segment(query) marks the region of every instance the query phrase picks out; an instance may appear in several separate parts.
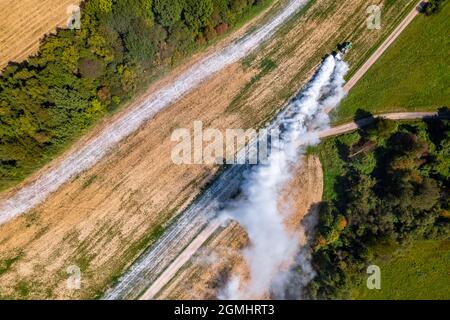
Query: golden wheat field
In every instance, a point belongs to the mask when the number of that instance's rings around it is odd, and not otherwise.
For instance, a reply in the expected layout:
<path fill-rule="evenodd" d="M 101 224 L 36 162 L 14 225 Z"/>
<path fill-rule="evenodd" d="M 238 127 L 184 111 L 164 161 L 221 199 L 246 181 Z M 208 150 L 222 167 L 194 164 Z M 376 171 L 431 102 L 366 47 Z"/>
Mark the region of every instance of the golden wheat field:
<path fill-rule="evenodd" d="M 3 69 L 9 61 L 21 62 L 38 50 L 40 41 L 44 35 L 55 31 L 57 27 L 66 27 L 70 15 L 68 11 L 69 6 L 79 4 L 81 0 L 0 0 L 0 69 Z"/>

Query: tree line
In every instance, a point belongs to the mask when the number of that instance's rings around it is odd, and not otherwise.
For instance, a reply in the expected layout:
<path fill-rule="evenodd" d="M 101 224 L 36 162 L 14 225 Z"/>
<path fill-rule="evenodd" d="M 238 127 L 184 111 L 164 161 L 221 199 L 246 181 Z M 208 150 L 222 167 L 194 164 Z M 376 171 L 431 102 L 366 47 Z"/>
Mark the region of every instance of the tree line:
<path fill-rule="evenodd" d="M 423 3 L 423 5 L 421 9 L 422 12 L 429 16 L 432 15 L 436 14 L 441 10 L 442 4 L 447 0 L 429 0 L 425 3 Z"/>
<path fill-rule="evenodd" d="M 0 190 L 13 184 L 41 166 L 50 159 L 105 114 L 113 111 L 125 101 L 133 97 L 141 86 L 204 45 L 209 43 L 268 4 L 272 0 L 85 0 L 81 6 L 81 29 L 62 29 L 44 39 L 37 54 L 22 63 L 9 63 L 0 76 Z"/>
<path fill-rule="evenodd" d="M 309 286 L 310 298 L 326 299 L 333 298 L 348 298 L 350 288 L 359 280 L 358 275 L 364 274 L 367 267 L 373 261 L 377 254 L 376 248 L 381 244 L 386 243 L 404 246 L 416 239 L 445 239 L 449 237 L 450 207 L 450 120 L 430 121 L 400 124 L 393 121 L 378 119 L 370 126 L 355 133 L 334 139 L 329 142 L 330 150 L 334 150 L 344 162 L 344 173 L 335 182 L 336 199 L 322 203 L 313 254 L 313 263 L 317 272 L 316 278 Z"/>

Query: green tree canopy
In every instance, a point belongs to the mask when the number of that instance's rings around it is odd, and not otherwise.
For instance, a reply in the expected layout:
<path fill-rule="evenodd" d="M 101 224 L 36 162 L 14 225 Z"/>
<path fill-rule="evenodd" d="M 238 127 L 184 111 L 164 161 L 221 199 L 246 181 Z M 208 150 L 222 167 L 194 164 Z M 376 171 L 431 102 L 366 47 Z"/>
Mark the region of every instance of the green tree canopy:
<path fill-rule="evenodd" d="M 183 8 L 183 0 L 154 0 L 153 9 L 156 15 L 158 22 L 164 26 L 169 28 L 173 26 L 181 19 L 181 15 Z"/>
<path fill-rule="evenodd" d="M 212 0 L 186 0 L 184 14 L 184 18 L 187 24 L 191 29 L 194 34 L 197 34 L 202 27 L 206 26 L 213 12 L 213 5 Z"/>

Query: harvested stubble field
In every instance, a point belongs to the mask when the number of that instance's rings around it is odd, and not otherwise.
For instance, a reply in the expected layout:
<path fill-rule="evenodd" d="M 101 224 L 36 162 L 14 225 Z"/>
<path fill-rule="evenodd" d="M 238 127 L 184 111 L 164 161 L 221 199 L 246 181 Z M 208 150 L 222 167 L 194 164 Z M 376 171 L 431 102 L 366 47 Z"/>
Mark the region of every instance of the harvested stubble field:
<path fill-rule="evenodd" d="M 69 16 L 67 10 L 70 5 L 78 5 L 81 0 L 0 0 L 0 70 L 4 68 L 9 61 L 20 62 L 24 60 L 29 56 L 37 52 L 41 39 L 47 34 L 54 32 L 59 27 L 66 27 Z"/>
<path fill-rule="evenodd" d="M 208 81 L 176 103 L 167 108 L 115 148 L 113 152 L 93 167 L 62 187 L 45 202 L 30 212 L 0 227 L 0 277 L 1 297 L 16 298 L 91 298 L 101 294 L 140 253 L 156 239 L 164 228 L 206 185 L 217 171 L 218 167 L 202 165 L 174 165 L 170 156 L 173 144 L 169 139 L 174 128 L 192 128 L 193 121 L 202 120 L 205 127 L 223 128 L 256 128 L 266 122 L 309 78 L 324 55 L 335 49 L 338 43 L 348 40 L 355 44 L 347 59 L 352 66 L 357 65 L 411 8 L 415 1 L 403 1 L 397 2 L 378 0 L 373 3 L 385 4 L 383 20 L 386 27 L 380 30 L 366 29 L 366 0 L 337 1 L 333 0 L 315 0 L 281 30 L 277 35 L 255 54 L 241 63 L 236 63 L 221 71 Z M 81 290 L 66 289 L 67 269 L 69 265 L 78 265 L 82 272 Z M 182 68 L 178 68 L 164 80 L 152 86 L 150 92 Z"/>

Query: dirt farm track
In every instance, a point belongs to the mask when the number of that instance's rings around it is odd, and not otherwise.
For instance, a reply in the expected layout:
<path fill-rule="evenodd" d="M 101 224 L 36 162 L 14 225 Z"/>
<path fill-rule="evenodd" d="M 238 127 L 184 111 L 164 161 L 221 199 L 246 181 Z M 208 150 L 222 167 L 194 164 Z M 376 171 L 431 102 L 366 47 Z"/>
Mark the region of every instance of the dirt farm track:
<path fill-rule="evenodd" d="M 44 35 L 55 31 L 57 27 L 62 27 L 66 26 L 69 15 L 67 12 L 69 5 L 78 5 L 80 0 L 0 0 L 0 70 L 4 68 L 9 61 L 20 62 L 37 51 L 40 40 Z"/>

